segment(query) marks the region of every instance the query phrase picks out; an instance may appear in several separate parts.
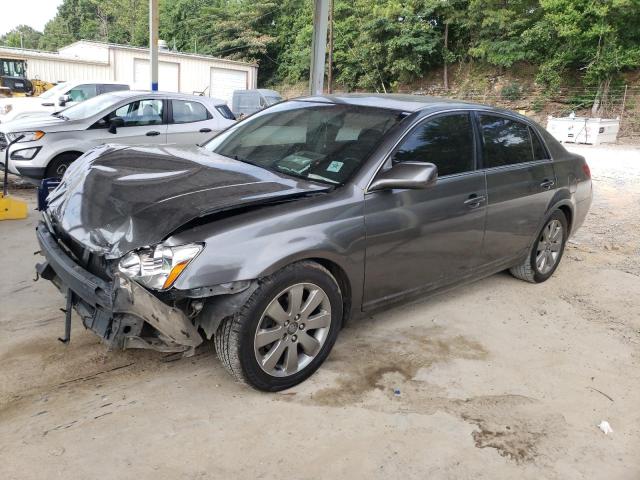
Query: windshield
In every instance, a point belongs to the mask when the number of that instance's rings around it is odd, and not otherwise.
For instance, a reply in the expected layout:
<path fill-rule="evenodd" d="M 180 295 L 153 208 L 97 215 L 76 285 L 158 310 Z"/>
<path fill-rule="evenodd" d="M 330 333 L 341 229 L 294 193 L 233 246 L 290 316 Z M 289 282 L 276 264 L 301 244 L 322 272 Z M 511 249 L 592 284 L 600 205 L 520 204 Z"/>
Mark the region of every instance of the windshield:
<path fill-rule="evenodd" d="M 220 155 L 260 166 L 264 168 L 297 177 L 333 184 L 342 184 L 358 170 L 387 132 L 403 118 L 401 113 L 393 110 L 345 105 L 290 101 L 275 106 L 253 116 L 219 135 L 206 144 L 205 148 Z"/>
<path fill-rule="evenodd" d="M 69 107 L 55 114 L 54 114 L 69 120 L 78 120 L 90 117 L 115 104 L 115 103 L 122 98 L 109 93 L 105 94 L 99 95 L 87 100 Z"/>
<path fill-rule="evenodd" d="M 266 103 L 268 106 L 273 105 L 281 101 L 282 101 L 282 97 L 278 96 L 264 96 Z"/>
<path fill-rule="evenodd" d="M 1 61 L 2 73 L 4 75 L 16 77 L 24 77 L 24 65 L 25 67 L 24 61 L 18 60 L 14 60 L 4 59 Z"/>
<path fill-rule="evenodd" d="M 59 92 L 65 88 L 66 84 L 67 83 L 61 82 L 63 83 L 59 83 L 53 87 L 39 95 L 39 98 L 43 99 L 54 98 Z"/>

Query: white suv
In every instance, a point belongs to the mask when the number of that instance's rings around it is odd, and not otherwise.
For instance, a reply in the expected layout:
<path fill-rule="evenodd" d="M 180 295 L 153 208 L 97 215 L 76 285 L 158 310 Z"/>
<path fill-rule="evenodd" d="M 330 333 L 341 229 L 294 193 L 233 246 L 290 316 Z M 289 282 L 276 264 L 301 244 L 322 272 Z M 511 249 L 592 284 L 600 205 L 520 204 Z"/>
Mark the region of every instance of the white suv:
<path fill-rule="evenodd" d="M 16 97 L 4 99 L 0 99 L 0 124 L 38 114 L 52 113 L 105 93 L 130 89 L 129 85 L 121 82 L 98 82 L 76 81 L 74 82 L 62 82 L 36 97 Z"/>
<path fill-rule="evenodd" d="M 4 165 L 5 151 L 8 144 L 22 135 L 22 138 L 9 147 L 9 172 L 34 180 L 53 177 L 61 177 L 71 163 L 84 153 L 96 146 L 103 144 L 163 144 L 172 143 L 192 145 L 202 143 L 234 123 L 235 118 L 223 100 L 207 97 L 173 93 L 121 91 L 101 95 L 50 115 L 34 116 L 0 125 L 0 165 Z"/>

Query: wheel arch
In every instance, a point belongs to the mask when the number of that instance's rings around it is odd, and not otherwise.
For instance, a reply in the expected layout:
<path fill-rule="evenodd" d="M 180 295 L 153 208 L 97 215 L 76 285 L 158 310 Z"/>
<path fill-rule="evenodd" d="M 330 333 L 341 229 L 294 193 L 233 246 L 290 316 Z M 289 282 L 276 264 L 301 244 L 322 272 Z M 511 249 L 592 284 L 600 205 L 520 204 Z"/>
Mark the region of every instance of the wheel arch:
<path fill-rule="evenodd" d="M 317 263 L 327 269 L 337 281 L 341 291 L 343 300 L 343 312 L 342 325 L 344 326 L 355 310 L 357 311 L 358 283 L 353 273 L 342 259 L 337 255 L 330 255 L 329 252 L 301 252 L 281 259 L 261 273 L 259 277 L 270 275 L 283 268 L 291 264 L 303 261 L 312 261 Z"/>

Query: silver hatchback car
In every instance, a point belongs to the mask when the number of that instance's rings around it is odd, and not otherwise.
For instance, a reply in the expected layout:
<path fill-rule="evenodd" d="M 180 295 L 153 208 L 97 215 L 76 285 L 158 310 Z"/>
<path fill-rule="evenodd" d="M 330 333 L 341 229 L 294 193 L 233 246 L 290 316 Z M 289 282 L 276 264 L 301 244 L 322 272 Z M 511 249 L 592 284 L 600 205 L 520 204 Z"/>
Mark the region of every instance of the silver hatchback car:
<path fill-rule="evenodd" d="M 223 100 L 213 98 L 173 93 L 129 91 L 120 91 L 100 95 L 55 113 L 30 117 L 0 124 L 0 150 L 4 164 L 4 150 L 8 144 L 20 136 L 24 137 L 10 147 L 9 158 L 9 172 L 35 180 L 52 177 L 61 177 L 71 163 L 81 155 L 97 145 L 106 144 L 164 144 L 171 143 L 196 145 L 203 142 L 234 123 L 235 118 Z"/>

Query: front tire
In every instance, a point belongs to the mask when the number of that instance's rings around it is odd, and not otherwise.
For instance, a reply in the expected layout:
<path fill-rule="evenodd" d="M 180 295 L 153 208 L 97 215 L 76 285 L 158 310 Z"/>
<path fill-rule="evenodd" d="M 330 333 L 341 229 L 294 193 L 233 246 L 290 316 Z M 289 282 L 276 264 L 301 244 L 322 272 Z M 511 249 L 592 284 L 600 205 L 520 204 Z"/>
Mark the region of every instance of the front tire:
<path fill-rule="evenodd" d="M 342 323 L 343 303 L 342 294 L 337 282 L 328 270 L 315 262 L 303 261 L 288 266 L 261 281 L 258 287 L 238 313 L 224 320 L 219 327 L 214 338 L 217 354 L 224 366 L 237 380 L 263 391 L 278 391 L 292 387 L 302 382 L 315 372 L 327 357 L 336 340 Z"/>
<path fill-rule="evenodd" d="M 53 159 L 51 161 L 46 168 L 45 178 L 62 178 L 62 177 L 72 162 L 76 160 L 80 155 L 79 153 L 64 153 L 57 156 Z"/>
<path fill-rule="evenodd" d="M 568 236 L 568 223 L 565 215 L 561 210 L 556 210 L 547 220 L 536 238 L 529 254 L 522 264 L 515 266 L 510 269 L 510 273 L 515 277 L 533 283 L 540 283 L 545 281 L 552 276 L 559 264 L 562 257 Z"/>

